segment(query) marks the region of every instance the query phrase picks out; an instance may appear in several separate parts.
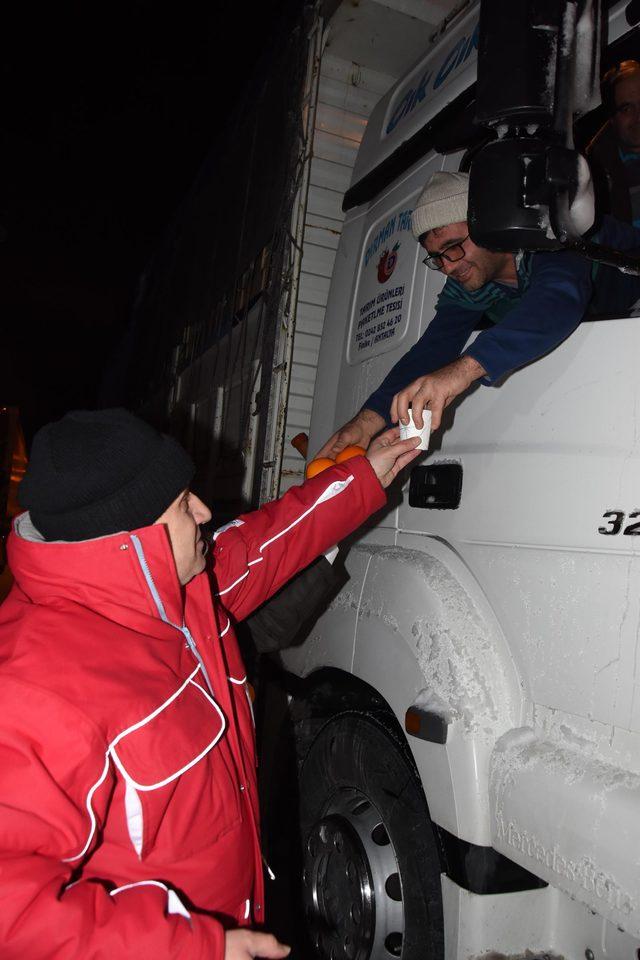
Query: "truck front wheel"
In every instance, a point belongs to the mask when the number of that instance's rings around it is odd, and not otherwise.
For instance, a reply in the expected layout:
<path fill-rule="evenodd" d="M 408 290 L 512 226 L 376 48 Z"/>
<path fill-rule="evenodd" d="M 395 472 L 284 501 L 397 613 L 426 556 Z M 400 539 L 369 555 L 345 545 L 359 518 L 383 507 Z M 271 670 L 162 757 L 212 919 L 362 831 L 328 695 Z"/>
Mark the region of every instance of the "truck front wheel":
<path fill-rule="evenodd" d="M 302 764 L 299 795 L 303 848 L 303 878 L 306 925 L 312 947 L 322 960 L 439 960 L 444 956 L 440 869 L 435 839 L 422 789 L 406 749 L 392 727 L 367 714 L 343 713 L 326 722 L 313 741 Z"/>

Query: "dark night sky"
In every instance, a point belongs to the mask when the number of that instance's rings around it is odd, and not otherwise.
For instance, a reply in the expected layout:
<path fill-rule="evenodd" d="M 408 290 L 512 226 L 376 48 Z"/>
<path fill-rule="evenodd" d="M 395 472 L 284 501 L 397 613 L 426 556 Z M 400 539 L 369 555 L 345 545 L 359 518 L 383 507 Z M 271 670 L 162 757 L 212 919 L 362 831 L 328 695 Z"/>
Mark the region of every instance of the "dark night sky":
<path fill-rule="evenodd" d="M 19 405 L 28 436 L 41 423 L 71 407 L 97 404 L 105 359 L 115 348 L 124 330 L 137 276 L 209 151 L 224 143 L 224 124 L 256 78 L 276 17 L 283 17 L 283 2 L 232 4 L 187 0 L 171 5 L 145 0 L 131 0 L 126 5 L 61 2 L 57 4 L 16 4 L 2 28 L 2 65 L 5 96 L 0 127 L 4 187 L 0 201 L 0 305 L 2 320 L 0 402 Z"/>

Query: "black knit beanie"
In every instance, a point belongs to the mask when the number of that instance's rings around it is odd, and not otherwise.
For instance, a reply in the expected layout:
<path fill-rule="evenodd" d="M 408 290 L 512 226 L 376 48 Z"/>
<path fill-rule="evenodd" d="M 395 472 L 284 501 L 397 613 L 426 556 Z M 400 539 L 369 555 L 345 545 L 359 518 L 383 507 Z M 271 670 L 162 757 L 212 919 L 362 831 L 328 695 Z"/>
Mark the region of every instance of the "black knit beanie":
<path fill-rule="evenodd" d="M 21 506 L 29 510 L 34 525 L 46 540 L 80 541 L 138 528 L 153 523 L 191 482 L 195 471 L 193 463 L 182 447 L 170 437 L 162 434 L 123 408 L 97 411 L 74 411 L 40 429 L 34 437 L 29 465 L 18 495 Z"/>

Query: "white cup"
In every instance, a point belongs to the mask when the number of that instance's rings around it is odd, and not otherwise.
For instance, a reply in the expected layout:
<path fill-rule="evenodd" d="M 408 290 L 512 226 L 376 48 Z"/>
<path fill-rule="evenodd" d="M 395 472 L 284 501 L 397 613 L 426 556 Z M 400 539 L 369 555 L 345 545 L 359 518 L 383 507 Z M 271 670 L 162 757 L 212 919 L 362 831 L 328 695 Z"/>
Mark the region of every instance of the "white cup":
<path fill-rule="evenodd" d="M 425 408 L 422 412 L 423 422 L 423 427 L 420 431 L 415 425 L 411 408 L 408 412 L 409 422 L 406 426 L 400 423 L 400 439 L 404 440 L 414 437 L 420 437 L 421 442 L 417 449 L 426 451 L 429 447 L 429 440 L 431 428 L 431 411 Z"/>

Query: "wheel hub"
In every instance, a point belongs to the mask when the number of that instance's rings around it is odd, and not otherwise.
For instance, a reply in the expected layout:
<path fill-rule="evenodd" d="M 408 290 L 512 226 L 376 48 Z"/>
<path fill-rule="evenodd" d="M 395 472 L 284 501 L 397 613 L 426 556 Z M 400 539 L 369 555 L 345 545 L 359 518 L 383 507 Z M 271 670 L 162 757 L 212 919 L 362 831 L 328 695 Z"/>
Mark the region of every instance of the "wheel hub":
<path fill-rule="evenodd" d="M 338 792 L 329 801 L 322 816 L 308 832 L 304 854 L 305 905 L 312 941 L 320 956 L 329 960 L 361 960 L 400 957 L 404 924 L 401 883 L 395 853 L 382 819 L 374 804 L 360 791 L 351 789 Z"/>

